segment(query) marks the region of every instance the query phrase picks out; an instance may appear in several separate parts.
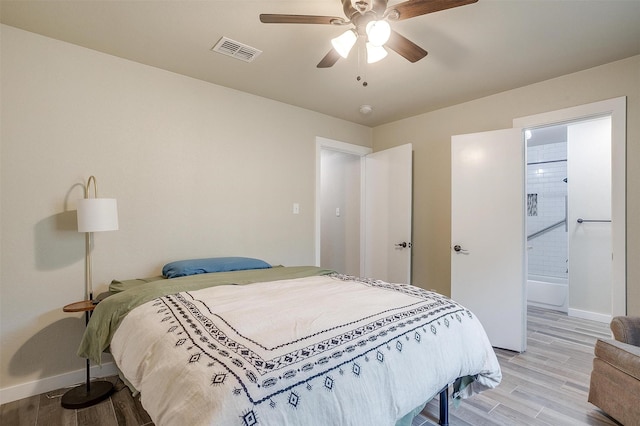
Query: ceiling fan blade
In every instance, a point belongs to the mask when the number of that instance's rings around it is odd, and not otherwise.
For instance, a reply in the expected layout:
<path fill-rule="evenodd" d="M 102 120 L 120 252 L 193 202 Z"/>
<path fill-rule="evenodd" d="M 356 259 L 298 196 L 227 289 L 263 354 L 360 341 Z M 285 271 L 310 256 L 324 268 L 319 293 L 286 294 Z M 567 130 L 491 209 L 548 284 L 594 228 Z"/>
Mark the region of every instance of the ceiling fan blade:
<path fill-rule="evenodd" d="M 386 14 L 395 10 L 398 14 L 397 20 L 402 20 L 447 9 L 453 8 L 470 4 L 477 2 L 479 0 L 410 0 L 391 6 L 387 10 Z"/>
<path fill-rule="evenodd" d="M 425 57 L 429 53 L 403 36 L 392 30 L 389 39 L 385 45 L 399 54 L 409 61 L 413 63 Z"/>
<path fill-rule="evenodd" d="M 300 24 L 334 24 L 338 25 L 346 23 L 344 18 L 329 16 L 297 15 L 283 14 L 261 14 L 259 15 L 261 23 Z"/>
<path fill-rule="evenodd" d="M 327 68 L 331 67 L 339 60 L 341 56 L 340 55 L 336 50 L 332 48 L 322 60 L 318 63 L 317 68 Z"/>

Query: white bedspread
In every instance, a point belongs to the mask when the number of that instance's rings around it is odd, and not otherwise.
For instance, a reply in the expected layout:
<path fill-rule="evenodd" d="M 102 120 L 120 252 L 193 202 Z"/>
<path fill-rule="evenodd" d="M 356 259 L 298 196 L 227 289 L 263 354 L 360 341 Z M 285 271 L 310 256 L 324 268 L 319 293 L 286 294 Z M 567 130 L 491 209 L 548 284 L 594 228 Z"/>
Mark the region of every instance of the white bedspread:
<path fill-rule="evenodd" d="M 499 365 L 481 324 L 471 312 L 446 297 L 411 286 L 333 275 L 238 286 L 222 286 L 161 297 L 136 308 L 122 322 L 111 343 L 111 351 L 118 366 L 133 386 L 141 392 L 141 401 L 156 425 L 244 425 L 368 425 L 389 426 L 439 392 L 443 386 L 462 376 L 476 376 L 465 395 L 497 386 L 501 378 Z"/>

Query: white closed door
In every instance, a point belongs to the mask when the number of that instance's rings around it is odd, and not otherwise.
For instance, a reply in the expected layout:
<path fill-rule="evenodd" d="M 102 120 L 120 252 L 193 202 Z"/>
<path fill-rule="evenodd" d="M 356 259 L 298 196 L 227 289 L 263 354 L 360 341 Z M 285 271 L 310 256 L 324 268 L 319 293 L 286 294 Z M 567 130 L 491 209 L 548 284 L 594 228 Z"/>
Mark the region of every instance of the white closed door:
<path fill-rule="evenodd" d="M 365 202 L 363 251 L 364 275 L 389 282 L 410 283 L 411 277 L 412 165 L 412 144 L 407 144 L 367 155 L 365 161 Z"/>
<path fill-rule="evenodd" d="M 521 129 L 506 129 L 497 131 L 453 136 L 451 144 L 452 165 L 451 272 L 451 290 L 452 298 L 471 310 L 483 324 L 492 346 L 519 352 L 526 350 L 526 299 L 525 295 L 526 257 L 525 250 L 526 234 L 524 189 L 525 185 L 525 146 Z"/>

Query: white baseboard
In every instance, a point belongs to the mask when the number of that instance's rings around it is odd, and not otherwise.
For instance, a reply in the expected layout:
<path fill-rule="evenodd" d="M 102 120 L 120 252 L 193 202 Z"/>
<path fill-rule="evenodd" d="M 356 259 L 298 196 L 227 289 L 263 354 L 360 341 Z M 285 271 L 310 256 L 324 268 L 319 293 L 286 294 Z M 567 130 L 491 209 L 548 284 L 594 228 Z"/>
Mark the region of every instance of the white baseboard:
<path fill-rule="evenodd" d="M 581 310 L 569 308 L 568 311 L 568 316 L 586 319 L 609 324 L 612 319 L 611 315 Z"/>
<path fill-rule="evenodd" d="M 10 387 L 0 389 L 0 404 L 3 404 L 54 390 L 62 388 L 69 387 L 86 382 L 86 369 L 82 369 L 33 381 Z M 117 374 L 117 369 L 114 362 L 106 363 L 101 366 L 92 366 L 90 372 L 91 378 L 110 376 Z"/>

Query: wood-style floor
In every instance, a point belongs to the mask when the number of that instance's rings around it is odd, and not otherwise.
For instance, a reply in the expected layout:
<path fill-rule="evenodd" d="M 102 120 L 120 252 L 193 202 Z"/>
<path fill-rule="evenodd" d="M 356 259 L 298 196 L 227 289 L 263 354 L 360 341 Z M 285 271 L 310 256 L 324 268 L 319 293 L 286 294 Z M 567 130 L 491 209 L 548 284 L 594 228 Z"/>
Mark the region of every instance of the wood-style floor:
<path fill-rule="evenodd" d="M 521 354 L 496 349 L 504 379 L 498 388 L 484 392 L 462 402 L 459 407 L 450 407 L 450 426 L 463 426 L 502 425 L 506 426 L 529 425 L 562 426 L 595 425 L 617 425 L 617 423 L 587 401 L 587 396 L 593 357 L 593 350 L 596 338 L 610 336 L 608 325 L 586 320 L 571 318 L 561 313 L 530 307 L 528 313 L 528 341 L 527 351 Z M 0 425 L 15 426 L 45 425 L 94 426 L 137 426 L 153 424 L 137 398 L 133 398 L 127 388 L 114 377 L 110 377 L 116 384 L 116 392 L 108 399 L 92 407 L 76 410 L 69 410 L 61 408 L 59 399 L 64 389 L 30 397 L 0 406 Z M 427 405 L 421 414 L 413 422 L 413 426 L 437 425 L 438 405 L 437 399 Z"/>
<path fill-rule="evenodd" d="M 587 401 L 590 374 L 592 367 L 594 345 L 597 338 L 610 338 L 611 334 L 608 324 L 574 318 L 555 311 L 529 307 L 528 312 L 527 350 L 522 354 L 496 349 L 503 376 L 501 384 L 495 389 L 486 391 L 462 402 L 458 408 L 450 407 L 450 426 L 485 425 L 515 426 L 520 425 L 568 426 L 589 425 L 615 425 L 619 424 Z M 437 400 L 429 403 L 412 426 L 424 426 L 419 417 L 437 423 L 438 405 Z"/>

